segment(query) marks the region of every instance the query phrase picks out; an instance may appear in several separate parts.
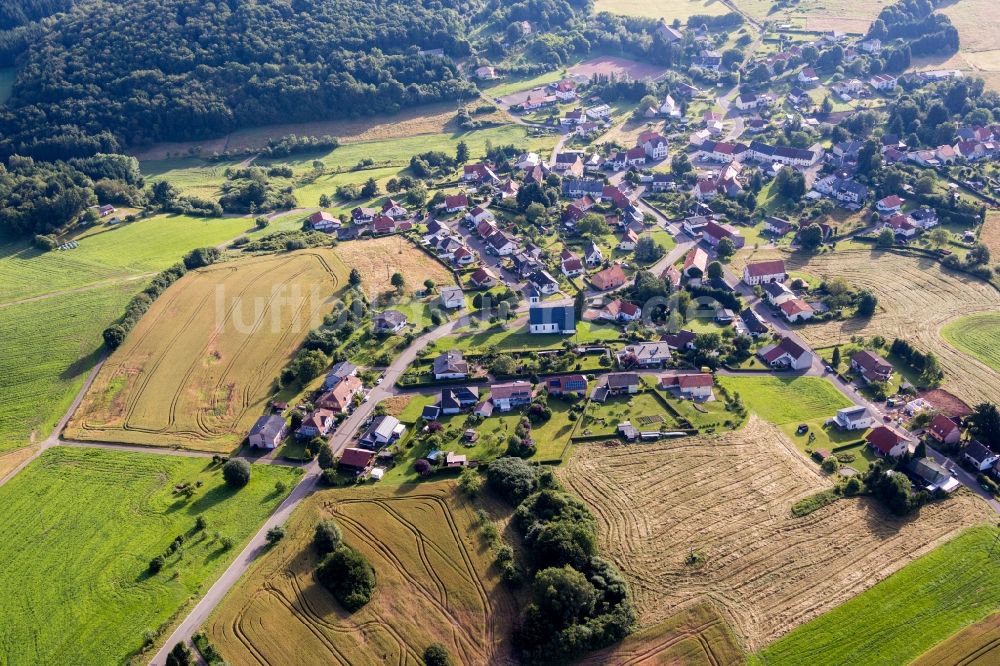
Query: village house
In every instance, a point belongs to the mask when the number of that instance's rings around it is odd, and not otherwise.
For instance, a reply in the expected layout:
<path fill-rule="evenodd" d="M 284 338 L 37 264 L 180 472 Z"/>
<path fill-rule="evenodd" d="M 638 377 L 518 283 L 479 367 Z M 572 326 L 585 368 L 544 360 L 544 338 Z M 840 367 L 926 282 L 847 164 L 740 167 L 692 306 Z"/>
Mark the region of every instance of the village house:
<path fill-rule="evenodd" d="M 497 277 L 486 267 L 480 267 L 473 272 L 469 279 L 472 286 L 478 289 L 489 289 L 497 285 Z"/>
<path fill-rule="evenodd" d="M 635 248 L 638 241 L 638 236 L 633 229 L 625 229 L 620 238 L 617 249 L 624 251 L 633 251 Z"/>
<path fill-rule="evenodd" d="M 570 395 L 581 396 L 586 393 L 588 386 L 587 378 L 584 375 L 578 374 L 553 377 L 545 379 L 545 386 L 547 393 L 551 396 L 565 396 Z"/>
<path fill-rule="evenodd" d="M 496 408 L 501 411 L 509 411 L 517 407 L 527 405 L 531 401 L 533 392 L 531 383 L 521 380 L 512 382 L 491 384 L 490 397 L 491 401 Z"/>
<path fill-rule="evenodd" d="M 686 255 L 682 270 L 682 274 L 687 278 L 691 280 L 699 280 L 706 274 L 709 256 L 701 247 L 694 246 Z"/>
<path fill-rule="evenodd" d="M 763 285 L 765 297 L 772 306 L 778 306 L 785 301 L 795 298 L 795 295 L 788 286 L 783 283 L 777 282 L 770 282 Z"/>
<path fill-rule="evenodd" d="M 475 69 L 475 75 L 478 80 L 492 80 L 498 78 L 495 68 L 492 66 L 484 65 Z"/>
<path fill-rule="evenodd" d="M 620 366 L 624 368 L 640 367 L 644 368 L 661 367 L 671 359 L 670 347 L 666 342 L 641 342 L 630 344 L 618 352 L 616 356 Z"/>
<path fill-rule="evenodd" d="M 638 320 L 641 316 L 641 308 L 637 305 L 633 303 L 619 299 L 615 299 L 606 304 L 598 313 L 598 319 L 608 320 L 618 322 L 626 322 Z"/>
<path fill-rule="evenodd" d="M 606 104 L 601 104 L 587 109 L 586 114 L 588 117 L 595 121 L 607 119 L 611 114 L 611 107 Z"/>
<path fill-rule="evenodd" d="M 462 387 L 446 388 L 441 390 L 438 405 L 441 415 L 455 415 L 473 407 L 479 402 L 479 391 L 477 387 L 466 387 Z"/>
<path fill-rule="evenodd" d="M 529 306 L 529 334 L 558 334 L 571 335 L 576 333 L 575 310 L 573 304 L 558 304 L 552 305 L 534 304 Z"/>
<path fill-rule="evenodd" d="M 465 210 L 468 206 L 468 197 L 464 194 L 459 194 L 445 197 L 445 207 L 447 212 L 453 213 Z"/>
<path fill-rule="evenodd" d="M 659 113 L 672 118 L 681 118 L 681 108 L 670 94 L 667 94 L 658 109 Z"/>
<path fill-rule="evenodd" d="M 951 445 L 956 444 L 961 440 L 961 430 L 954 420 L 940 413 L 935 415 L 926 429 L 927 435 L 938 442 Z"/>
<path fill-rule="evenodd" d="M 673 265 L 668 265 L 663 271 L 660 276 L 661 279 L 668 280 L 672 288 L 676 290 L 680 286 L 682 277 L 681 272 Z"/>
<path fill-rule="evenodd" d="M 671 351 L 688 350 L 694 350 L 696 335 L 693 331 L 683 329 L 675 333 L 662 334 L 661 341 L 666 343 L 668 347 Z"/>
<path fill-rule="evenodd" d="M 791 222 L 774 216 L 769 216 L 765 218 L 764 225 L 764 231 L 779 237 L 786 235 L 795 228 Z"/>
<path fill-rule="evenodd" d="M 584 270 L 584 265 L 580 258 L 566 248 L 560 253 L 560 264 L 561 270 L 566 277 L 572 278 L 583 274 Z"/>
<path fill-rule="evenodd" d="M 339 229 L 341 225 L 340 220 L 329 213 L 325 211 L 318 211 L 309 216 L 308 221 L 311 228 L 316 231 L 326 232 Z"/>
<path fill-rule="evenodd" d="M 877 426 L 865 436 L 865 440 L 868 446 L 878 455 L 882 457 L 899 457 L 908 451 L 910 446 L 910 440 L 906 437 L 892 428 L 885 426 Z"/>
<path fill-rule="evenodd" d="M 432 371 L 436 380 L 444 380 L 463 379 L 467 377 L 469 373 L 469 364 L 464 358 L 462 353 L 457 350 L 451 350 L 443 353 L 436 357 L 432 364 Z"/>
<path fill-rule="evenodd" d="M 668 155 L 668 142 L 663 136 L 656 132 L 643 132 L 638 139 L 638 145 L 642 147 L 646 157 L 655 160 L 664 160 Z"/>
<path fill-rule="evenodd" d="M 758 356 L 770 367 L 779 368 L 785 367 L 794 370 L 805 370 L 812 366 L 813 354 L 808 351 L 790 338 L 785 336 L 778 344 L 765 347 L 758 352 Z"/>
<path fill-rule="evenodd" d="M 365 448 L 377 450 L 396 441 L 405 433 L 406 427 L 396 417 L 389 415 L 382 415 L 374 418 L 368 428 L 359 440 L 360 445 Z"/>
<path fill-rule="evenodd" d="M 343 378 L 351 376 L 356 376 L 358 369 L 356 365 L 346 361 L 342 361 L 334 365 L 327 374 L 324 384 L 324 390 L 329 390 L 339 383 Z"/>
<path fill-rule="evenodd" d="M 682 397 L 695 400 L 707 400 L 713 397 L 714 377 L 709 373 L 680 373 L 663 375 L 659 378 L 659 385 L 661 389 L 674 391 Z"/>
<path fill-rule="evenodd" d="M 724 238 L 728 238 L 737 250 L 745 246 L 745 238 L 734 228 L 728 225 L 718 223 L 713 220 L 709 220 L 702 231 L 702 239 L 710 245 L 717 248 L 719 243 Z"/>
<path fill-rule="evenodd" d="M 407 325 L 408 321 L 406 316 L 401 312 L 394 310 L 387 310 L 377 314 L 373 321 L 376 332 L 385 333 L 383 332 L 397 333 L 403 330 Z"/>
<path fill-rule="evenodd" d="M 893 367 L 884 359 L 878 355 L 866 350 L 855 352 L 852 357 L 850 363 L 852 370 L 858 372 L 866 383 L 877 382 L 886 382 L 890 381 L 893 373 Z"/>
<path fill-rule="evenodd" d="M 876 210 L 883 215 L 888 215 L 899 212 L 904 202 L 903 199 L 896 195 L 890 195 L 876 202 Z"/>
<path fill-rule="evenodd" d="M 609 396 L 614 396 L 634 394 L 638 392 L 640 384 L 640 379 L 638 375 L 634 373 L 610 373 L 605 376 L 604 381 L 595 388 L 591 395 L 591 399 L 600 402 L 604 402 Z"/>
<path fill-rule="evenodd" d="M 889 228 L 895 236 L 905 238 L 912 238 L 919 232 L 918 228 L 910 222 L 909 218 L 905 215 L 898 213 L 890 216 L 882 221 L 882 229 Z"/>
<path fill-rule="evenodd" d="M 527 280 L 543 294 L 548 295 L 559 293 L 559 282 L 546 270 L 542 269 L 534 272 L 528 276 Z"/>
<path fill-rule="evenodd" d="M 752 93 L 743 93 L 734 100 L 734 104 L 737 109 L 741 111 L 745 111 L 754 110 L 758 108 L 763 100 L 762 96 Z"/>
<path fill-rule="evenodd" d="M 284 419 L 277 415 L 261 416 L 255 423 L 248 434 L 248 443 L 251 448 L 270 450 L 276 449 L 289 430 Z"/>
<path fill-rule="evenodd" d="M 516 241 L 512 237 L 502 232 L 498 231 L 486 238 L 486 248 L 489 253 L 498 256 L 508 256 L 515 252 L 517 248 Z"/>
<path fill-rule="evenodd" d="M 396 221 L 409 217 L 409 211 L 393 199 L 389 198 L 383 205 L 381 209 L 381 214 L 390 218 Z"/>
<path fill-rule="evenodd" d="M 316 437 L 324 437 L 328 435 L 334 424 L 335 420 L 333 411 L 319 408 L 305 416 L 300 426 L 295 433 L 296 438 L 301 439 L 310 439 Z"/>
<path fill-rule="evenodd" d="M 925 457 L 912 459 L 908 465 L 909 472 L 926 482 L 925 489 L 929 492 L 941 491 L 945 493 L 951 493 L 961 487 L 961 483 L 950 474 L 946 468 L 933 460 Z"/>
<path fill-rule="evenodd" d="M 970 463 L 980 472 L 988 470 L 996 464 L 1000 460 L 1000 456 L 977 440 L 973 440 L 966 445 L 962 450 L 962 458 Z"/>
<path fill-rule="evenodd" d="M 814 314 L 814 309 L 807 303 L 798 297 L 794 297 L 780 303 L 778 307 L 784 317 L 788 322 L 793 323 L 804 321 L 810 319 Z"/>
<path fill-rule="evenodd" d="M 832 420 L 833 424 L 837 427 L 843 430 L 866 430 L 871 427 L 875 423 L 875 419 L 867 407 L 862 405 L 856 405 L 847 407 L 838 410 L 836 415 Z"/>
<path fill-rule="evenodd" d="M 465 301 L 464 294 L 461 288 L 457 287 L 442 287 L 440 290 L 439 301 L 444 309 L 461 309 L 465 307 Z"/>
<path fill-rule="evenodd" d="M 810 67 L 805 67 L 798 73 L 797 78 L 798 82 L 804 85 L 811 86 L 816 84 L 820 81 L 819 77 L 814 69 Z"/>
<path fill-rule="evenodd" d="M 593 240 L 589 240 L 585 246 L 584 251 L 584 259 L 588 266 L 597 266 L 603 263 L 604 258 L 600 248 Z"/>
<path fill-rule="evenodd" d="M 876 74 L 870 78 L 869 83 L 875 89 L 881 91 L 891 91 L 898 85 L 898 78 L 887 74 Z"/>
<path fill-rule="evenodd" d="M 740 312 L 739 317 L 735 324 L 738 333 L 755 338 L 768 334 L 770 329 L 760 316 L 749 307 Z"/>
<path fill-rule="evenodd" d="M 774 260 L 748 263 L 745 267 L 743 273 L 743 282 L 749 286 L 772 282 L 784 282 L 787 278 L 787 273 L 785 267 L 784 260 Z"/>
<path fill-rule="evenodd" d="M 605 291 L 618 288 L 626 284 L 627 278 L 623 270 L 619 264 L 615 264 L 610 267 L 592 275 L 590 279 L 596 290 Z"/>
<path fill-rule="evenodd" d="M 375 209 L 364 207 L 355 207 L 351 212 L 352 221 L 356 225 L 363 225 L 372 222 L 377 212 Z"/>
<path fill-rule="evenodd" d="M 355 396 L 363 392 L 363 385 L 360 379 L 352 375 L 343 378 L 329 389 L 320 395 L 315 404 L 319 408 L 330 411 L 335 414 L 346 413 L 350 411 Z"/>
<path fill-rule="evenodd" d="M 371 467 L 375 458 L 375 452 L 357 448 L 345 448 L 338 462 L 338 469 L 358 475 L 364 475 Z"/>
<path fill-rule="evenodd" d="M 499 179 L 495 172 L 488 166 L 482 163 L 468 164 L 463 166 L 463 174 L 461 179 L 466 182 L 483 184 L 499 182 Z"/>

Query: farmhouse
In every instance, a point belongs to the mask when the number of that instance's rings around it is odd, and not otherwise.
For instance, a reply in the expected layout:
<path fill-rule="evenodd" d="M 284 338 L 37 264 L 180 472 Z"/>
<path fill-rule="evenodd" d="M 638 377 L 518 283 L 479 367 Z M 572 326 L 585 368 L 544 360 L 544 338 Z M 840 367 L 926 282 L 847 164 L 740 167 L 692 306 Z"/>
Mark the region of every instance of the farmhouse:
<path fill-rule="evenodd" d="M 531 382 L 519 380 L 514 382 L 491 384 L 491 400 L 495 407 L 501 411 L 509 411 L 514 408 L 528 404 L 531 400 L 533 391 Z"/>
<path fill-rule="evenodd" d="M 665 390 L 674 390 L 680 395 L 691 399 L 702 400 L 710 399 L 713 395 L 714 377 L 709 373 L 681 373 L 660 376 L 659 387 Z"/>
<path fill-rule="evenodd" d="M 570 375 L 546 378 L 545 385 L 548 394 L 552 396 L 581 395 L 586 393 L 588 386 L 587 378 L 583 375 L 576 374 Z"/>
<path fill-rule="evenodd" d="M 757 94 L 751 93 L 745 93 L 740 95 L 735 99 L 734 104 L 739 111 L 745 111 L 757 109 L 761 105 L 763 98 Z"/>
<path fill-rule="evenodd" d="M 762 348 L 757 354 L 765 363 L 771 367 L 779 368 L 783 367 L 798 370 L 808 369 L 812 365 L 813 355 L 789 337 L 785 337 L 778 344 Z"/>
<path fill-rule="evenodd" d="M 371 467 L 375 458 L 375 452 L 357 448 L 346 448 L 343 452 L 338 462 L 338 469 L 360 475 L 368 471 Z"/>
<path fill-rule="evenodd" d="M 591 281 L 594 287 L 601 291 L 605 291 L 623 286 L 628 281 L 623 270 L 619 264 L 615 264 L 610 267 L 599 272 L 591 276 Z"/>
<path fill-rule="evenodd" d="M 852 369 L 860 374 L 866 383 L 877 382 L 889 382 L 893 373 L 893 367 L 884 359 L 878 355 L 866 350 L 856 352 L 852 357 L 850 364 Z"/>
<path fill-rule="evenodd" d="M 249 447 L 271 450 L 276 448 L 287 433 L 287 425 L 282 417 L 275 415 L 261 416 L 255 423 L 251 429 L 248 436 Z"/>
<path fill-rule="evenodd" d="M 896 431 L 886 426 L 878 426 L 865 436 L 865 440 L 875 453 L 881 456 L 899 457 L 909 450 L 909 446 L 910 442 L 908 438 Z"/>
<path fill-rule="evenodd" d="M 845 430 L 865 430 L 871 427 L 875 421 L 868 408 L 862 405 L 856 405 L 838 410 L 836 415 L 832 421 L 839 428 Z"/>
<path fill-rule="evenodd" d="M 534 304 L 529 307 L 529 334 L 564 334 L 568 335 L 575 334 L 575 310 L 573 304 L 548 305 Z"/>
<path fill-rule="evenodd" d="M 961 431 L 958 425 L 950 418 L 940 413 L 935 415 L 926 429 L 927 435 L 938 442 L 945 444 L 956 444 L 960 441 L 961 435 Z"/>
<path fill-rule="evenodd" d="M 350 375 L 343 378 L 318 398 L 315 404 L 319 408 L 327 410 L 333 413 L 345 413 L 350 410 L 355 395 L 363 391 L 362 381 L 355 376 Z"/>
<path fill-rule="evenodd" d="M 360 439 L 360 445 L 365 448 L 374 449 L 379 449 L 399 439 L 406 430 L 406 426 L 399 421 L 396 417 L 389 415 L 376 416 Z"/>
<path fill-rule="evenodd" d="M 617 358 L 621 367 L 641 367 L 648 368 L 661 366 L 670 360 L 671 356 L 670 346 L 665 342 L 639 342 L 627 346 L 617 353 Z"/>
<path fill-rule="evenodd" d="M 452 350 L 443 353 L 434 359 L 432 366 L 432 371 L 436 380 L 449 379 L 459 379 L 467 377 L 469 372 L 469 364 L 464 358 L 461 352 L 456 350 Z"/>
<path fill-rule="evenodd" d="M 751 286 L 764 283 L 773 282 L 783 282 L 787 277 L 784 260 L 770 260 L 772 261 L 755 262 L 749 263 L 745 266 L 743 274 L 743 282 Z"/>
<path fill-rule="evenodd" d="M 408 321 L 406 316 L 401 312 L 394 310 L 386 310 L 376 315 L 374 319 L 374 324 L 376 332 L 386 332 L 397 333 L 407 326 Z"/>

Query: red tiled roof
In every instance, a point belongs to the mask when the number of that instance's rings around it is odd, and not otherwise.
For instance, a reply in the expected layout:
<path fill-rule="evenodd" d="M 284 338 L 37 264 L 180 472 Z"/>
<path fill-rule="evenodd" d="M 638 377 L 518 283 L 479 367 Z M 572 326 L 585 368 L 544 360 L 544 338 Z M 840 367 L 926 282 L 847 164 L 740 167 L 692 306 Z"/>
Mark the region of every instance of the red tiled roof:
<path fill-rule="evenodd" d="M 885 426 L 879 426 L 872 430 L 865 438 L 870 445 L 884 455 L 888 455 L 892 449 L 905 439 L 891 429 Z"/>
<path fill-rule="evenodd" d="M 785 274 L 785 265 L 783 260 L 766 261 L 750 263 L 746 264 L 746 270 L 749 276 L 754 277 L 759 277 L 778 274 Z"/>

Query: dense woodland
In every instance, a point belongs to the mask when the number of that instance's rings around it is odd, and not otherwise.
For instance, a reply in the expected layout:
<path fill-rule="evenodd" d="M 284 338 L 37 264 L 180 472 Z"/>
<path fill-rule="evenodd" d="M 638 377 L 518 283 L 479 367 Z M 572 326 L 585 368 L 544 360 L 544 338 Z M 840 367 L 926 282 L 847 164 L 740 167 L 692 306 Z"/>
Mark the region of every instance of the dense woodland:
<path fill-rule="evenodd" d="M 446 0 L 368 2 L 364 0 L 297 0 L 261 2 L 195 2 L 191 0 L 134 0 L 124 3 L 95 0 L 83 3 L 55 20 L 51 28 L 19 57 L 20 72 L 8 107 L 0 117 L 0 158 L 16 153 L 43 159 L 66 158 L 120 150 L 125 146 L 161 140 L 185 140 L 216 136 L 240 127 L 391 112 L 405 106 L 468 96 L 473 90 L 449 57 L 417 54 L 420 49 L 443 49 L 448 56 L 467 55 L 470 46 L 464 37 L 469 4 Z"/>

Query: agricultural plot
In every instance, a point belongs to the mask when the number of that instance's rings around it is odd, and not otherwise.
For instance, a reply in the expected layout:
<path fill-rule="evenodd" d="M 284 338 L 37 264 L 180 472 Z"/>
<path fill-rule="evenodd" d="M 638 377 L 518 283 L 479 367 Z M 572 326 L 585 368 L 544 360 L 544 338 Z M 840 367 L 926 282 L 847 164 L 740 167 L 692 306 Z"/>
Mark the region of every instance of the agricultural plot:
<path fill-rule="evenodd" d="M 510 651 L 505 642 L 517 607 L 491 565 L 491 552 L 480 543 L 471 505 L 454 491 L 454 483 L 427 483 L 405 491 L 375 487 L 320 491 L 306 500 L 289 521 L 288 536 L 254 566 L 211 617 L 205 629 L 210 641 L 229 663 L 252 663 L 420 664 L 423 650 L 431 642 L 443 643 L 457 664 L 505 663 Z M 314 526 L 319 520 L 333 517 L 341 526 L 346 542 L 361 551 L 375 568 L 377 585 L 373 600 L 354 614 L 344 611 L 312 575 L 317 561 L 311 543 Z"/>
<path fill-rule="evenodd" d="M 651 391 L 628 396 L 609 397 L 604 403 L 591 401 L 588 405 L 581 420 L 580 435 L 602 435 L 615 436 L 618 424 L 627 420 L 639 431 L 660 431 L 674 429 L 679 427 L 671 413 L 667 411 Z"/>
<path fill-rule="evenodd" d="M 776 428 L 753 416 L 744 428 L 721 435 L 629 446 L 580 446 L 558 475 L 591 509 L 598 519 L 600 550 L 616 563 L 628 578 L 643 627 L 655 625 L 695 600 L 709 600 L 717 607 L 748 649 L 758 649 L 784 633 L 843 602 L 900 568 L 904 563 L 964 528 L 990 519 L 992 514 L 979 499 L 962 491 L 945 502 L 924 506 L 917 521 L 897 521 L 869 499 L 841 500 L 801 518 L 793 518 L 789 509 L 796 501 L 830 487 L 830 482 L 805 462 Z"/>
<path fill-rule="evenodd" d="M 797 28 L 815 31 L 839 30 L 863 35 L 867 31 L 872 21 L 884 6 L 892 4 L 892 0 L 863 0 L 859 3 L 848 0 L 803 0 L 772 11 L 774 3 L 764 0 L 734 0 L 734 4 L 740 9 L 757 19 L 790 24 Z"/>
<path fill-rule="evenodd" d="M 655 19 L 664 18 L 669 23 L 675 18 L 680 20 L 683 25 L 690 16 L 697 15 L 721 15 L 730 11 L 722 0 L 597 0 L 594 7 L 594 12 L 608 12 L 621 15 Z"/>
<path fill-rule="evenodd" d="M 293 486 L 300 471 L 273 466 L 255 466 L 249 485 L 235 492 L 225 485 L 217 468 L 207 469 L 205 459 L 59 447 L 49 450 L 0 489 L 5 518 L 0 523 L 0 630 L 0 660 L 12 664 L 64 663 L 70 654 L 75 663 L 102 664 L 123 663 L 143 646 L 146 632 L 156 632 L 172 622 L 225 569 L 251 535 L 288 493 L 274 490 L 277 480 Z M 148 561 L 165 550 L 178 534 L 186 537 L 183 546 L 168 558 L 159 574 L 148 573 Z M 182 483 L 199 484 L 190 500 L 174 493 L 174 487 Z M 206 530 L 194 530 L 198 516 L 207 520 Z"/>
<path fill-rule="evenodd" d="M 931 649 L 913 662 L 913 666 L 987 666 L 1000 662 L 1000 613 L 996 613 L 982 621 L 967 627 Z"/>
<path fill-rule="evenodd" d="M 909 662 L 936 643 L 971 622 L 977 622 L 1000 607 L 1000 580 L 997 576 L 997 559 L 990 552 L 997 535 L 997 529 L 983 526 L 972 529 L 914 561 L 867 591 L 790 633 L 761 652 L 755 661 L 760 665 L 775 666 L 809 663 L 818 666 L 841 666 L 871 664 L 875 654 L 879 663 L 903 664 Z M 997 639 L 996 622 L 985 627 L 985 634 L 977 632 L 946 642 L 936 654 L 915 663 L 969 664 L 989 655 Z"/>
<path fill-rule="evenodd" d="M 0 307 L 0 332 L 4 353 L 0 355 L 0 392 L 3 408 L 0 412 L 0 451 L 18 448 L 45 438 L 68 407 L 89 372 L 100 356 L 102 346 L 101 331 L 121 313 L 138 285 L 127 283 L 97 287 L 91 290 Z"/>
<path fill-rule="evenodd" d="M 306 335 L 332 308 L 332 299 L 346 281 L 347 269 L 332 250 L 310 250 L 287 255 L 271 255 L 218 264 L 187 274 L 160 297 L 104 366 L 67 429 L 68 438 L 187 448 L 221 452 L 233 450 L 263 410 L 274 379 Z"/>
<path fill-rule="evenodd" d="M 450 270 L 405 239 L 399 236 L 386 236 L 378 238 L 342 243 L 337 246 L 337 254 L 344 264 L 359 271 L 362 279 L 362 289 L 369 298 L 374 299 L 387 292 L 394 291 L 391 281 L 392 274 L 399 272 L 404 277 L 406 293 L 424 289 L 423 283 L 427 279 L 432 279 L 438 287 L 455 286 L 455 276 Z"/>
<path fill-rule="evenodd" d="M 684 609 L 658 625 L 633 634 L 614 647 L 599 651 L 578 662 L 578 666 L 602 666 L 606 664 L 617 664 L 631 666 L 646 664 L 682 664 L 686 666 L 727 666 L 745 663 L 745 657 L 731 630 L 711 604 L 701 603 Z"/>
<path fill-rule="evenodd" d="M 963 69 L 967 74 L 984 78 L 989 88 L 996 90 L 1000 89 L 1000 51 L 997 47 L 996 35 L 1000 25 L 1000 17 L 996 11 L 996 4 L 991 0 L 962 0 L 961 2 L 945 3 L 939 11 L 949 17 L 959 33 L 961 51 L 945 63 L 927 63 L 926 69 L 941 68 L 945 67 Z"/>
<path fill-rule="evenodd" d="M 941 335 L 949 344 L 984 363 L 1000 374 L 1000 313 L 994 312 L 983 312 L 953 320 L 945 325 L 941 330 Z"/>
<path fill-rule="evenodd" d="M 943 387 L 971 404 L 986 400 L 1000 402 L 1000 373 L 986 363 L 965 353 L 943 340 L 940 333 L 942 326 L 959 317 L 980 312 L 995 312 L 1000 309 L 1000 295 L 994 287 L 978 279 L 944 270 L 935 261 L 873 251 L 838 251 L 808 258 L 792 255 L 788 265 L 793 270 L 804 270 L 824 278 L 842 277 L 852 286 L 871 290 L 878 298 L 878 312 L 869 319 L 852 319 L 803 326 L 799 332 L 812 347 L 825 347 L 849 341 L 851 337 L 880 335 L 889 340 L 898 337 L 906 339 L 923 351 L 933 351 L 938 357 L 945 374 Z"/>
<path fill-rule="evenodd" d="M 981 229 L 979 240 L 988 247 L 993 256 L 1000 256 L 1000 211 L 988 210 L 986 220 Z"/>

